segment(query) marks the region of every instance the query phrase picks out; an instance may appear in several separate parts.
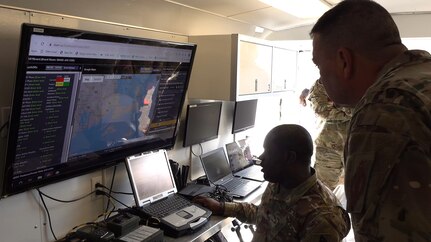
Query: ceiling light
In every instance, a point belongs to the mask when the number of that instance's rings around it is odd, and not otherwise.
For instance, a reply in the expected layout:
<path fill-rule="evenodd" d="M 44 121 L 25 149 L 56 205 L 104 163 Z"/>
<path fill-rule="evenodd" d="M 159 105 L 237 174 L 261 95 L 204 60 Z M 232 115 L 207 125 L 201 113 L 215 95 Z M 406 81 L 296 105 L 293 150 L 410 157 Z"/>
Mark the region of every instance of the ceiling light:
<path fill-rule="evenodd" d="M 263 33 L 264 32 L 264 28 L 257 26 L 255 28 L 255 32 L 258 33 Z"/>
<path fill-rule="evenodd" d="M 292 15 L 299 18 L 314 18 L 319 17 L 331 7 L 324 3 L 320 0 L 258 0 L 273 7 L 283 11 Z"/>

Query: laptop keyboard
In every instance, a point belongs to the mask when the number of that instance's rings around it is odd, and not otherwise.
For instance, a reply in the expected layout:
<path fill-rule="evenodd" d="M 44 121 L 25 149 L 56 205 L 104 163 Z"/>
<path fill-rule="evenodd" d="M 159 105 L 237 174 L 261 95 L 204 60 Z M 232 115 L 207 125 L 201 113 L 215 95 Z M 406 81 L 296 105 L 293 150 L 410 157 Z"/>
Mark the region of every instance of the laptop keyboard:
<path fill-rule="evenodd" d="M 241 179 L 233 179 L 231 180 L 225 184 L 222 185 L 229 191 L 234 191 L 238 189 L 243 186 L 245 186 L 248 182 L 248 181 Z"/>
<path fill-rule="evenodd" d="M 142 208 L 144 212 L 154 217 L 161 218 L 166 216 L 174 212 L 181 210 L 181 209 L 190 205 L 190 201 L 179 195 L 175 194 L 173 194 L 173 195 L 165 199 L 161 200 Z"/>

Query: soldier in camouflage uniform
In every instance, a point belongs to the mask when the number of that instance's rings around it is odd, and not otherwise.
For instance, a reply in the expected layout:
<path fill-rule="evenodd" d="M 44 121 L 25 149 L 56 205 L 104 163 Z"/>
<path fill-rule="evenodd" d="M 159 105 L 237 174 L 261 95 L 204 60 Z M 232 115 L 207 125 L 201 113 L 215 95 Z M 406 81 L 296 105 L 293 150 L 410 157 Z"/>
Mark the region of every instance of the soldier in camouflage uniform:
<path fill-rule="evenodd" d="M 194 200 L 211 209 L 215 214 L 234 217 L 246 223 L 255 224 L 257 228 L 253 237 L 253 241 L 258 242 L 315 241 L 339 241 L 346 236 L 350 229 L 350 222 L 347 212 L 343 209 L 333 193 L 317 179 L 313 168 L 310 167 L 310 161 L 313 151 L 313 144 L 310 134 L 302 126 L 291 124 L 276 126 L 267 135 L 264 142 L 264 152 L 260 157 L 265 178 L 269 183 L 263 195 L 259 206 L 247 203 L 226 202 L 222 203 L 210 198 L 199 197 Z"/>
<path fill-rule="evenodd" d="M 351 214 L 356 241 L 381 241 L 385 242 L 400 241 L 431 241 L 431 59 L 429 52 L 417 50 L 410 51 L 402 44 L 397 26 L 388 12 L 374 1 L 343 1 L 323 15 L 312 29 L 311 34 L 313 41 L 313 60 L 320 69 L 321 79 L 328 94 L 335 103 L 343 105 L 356 106 L 352 117 L 345 149 L 346 168 L 345 173 L 345 186 L 348 210 Z"/>
<path fill-rule="evenodd" d="M 316 169 L 317 178 L 330 188 L 332 190 L 336 187 L 343 172 L 343 154 L 344 144 L 346 140 L 347 132 L 348 127 L 352 112 L 352 108 L 340 107 L 335 105 L 329 98 L 321 82 L 317 80 L 310 90 L 308 99 L 318 119 L 320 119 L 320 132 L 315 140 L 316 156 L 316 160 L 314 168 Z"/>

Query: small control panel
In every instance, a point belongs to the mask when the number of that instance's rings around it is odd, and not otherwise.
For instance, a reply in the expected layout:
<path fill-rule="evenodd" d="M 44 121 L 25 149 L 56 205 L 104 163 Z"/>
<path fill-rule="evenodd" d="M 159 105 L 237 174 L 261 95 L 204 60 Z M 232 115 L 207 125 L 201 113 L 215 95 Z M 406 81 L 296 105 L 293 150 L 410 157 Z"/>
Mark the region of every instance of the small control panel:
<path fill-rule="evenodd" d="M 110 241 L 115 238 L 115 237 L 114 233 L 110 231 L 106 228 L 97 226 L 98 225 L 88 225 L 81 228 L 76 231 L 77 238 L 84 239 L 87 241 L 98 242 L 103 242 Z"/>
<path fill-rule="evenodd" d="M 144 225 L 140 225 L 140 217 L 124 212 L 109 218 L 105 221 L 95 224 L 87 225 L 77 230 L 74 237 L 80 241 L 93 242 L 164 242 L 164 234 L 162 230 Z"/>
<path fill-rule="evenodd" d="M 107 227 L 107 228 L 115 234 L 115 237 L 119 237 L 128 233 L 139 227 L 140 218 L 137 216 L 127 213 L 120 213 L 110 218 L 106 221 Z"/>

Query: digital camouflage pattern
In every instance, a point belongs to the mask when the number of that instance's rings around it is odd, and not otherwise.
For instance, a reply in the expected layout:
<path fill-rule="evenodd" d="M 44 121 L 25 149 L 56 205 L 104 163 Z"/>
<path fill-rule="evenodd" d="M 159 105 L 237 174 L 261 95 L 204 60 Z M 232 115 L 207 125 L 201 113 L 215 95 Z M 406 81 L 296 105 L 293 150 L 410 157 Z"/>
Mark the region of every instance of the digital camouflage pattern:
<path fill-rule="evenodd" d="M 345 189 L 347 200 L 347 209 L 351 213 L 356 242 L 367 241 L 410 241 L 414 242 L 431 241 L 431 62 L 431 57 L 428 52 L 416 50 L 417 51 L 407 51 L 390 62 L 382 69 L 376 82 L 370 87 L 357 105 L 352 118 L 346 149 Z"/>
<path fill-rule="evenodd" d="M 347 213 L 341 206 L 339 202 L 333 193 L 317 179 L 315 174 L 314 174 L 299 186 L 291 190 L 286 190 L 278 184 L 273 183 L 269 183 L 263 195 L 259 206 L 247 203 L 225 203 L 225 216 L 235 217 L 243 222 L 251 224 L 255 224 L 257 228 L 254 234 L 252 242 L 268 242 L 311 241 L 339 241 L 347 235 L 350 229 L 350 221 Z"/>
<path fill-rule="evenodd" d="M 352 114 L 352 108 L 337 107 L 329 98 L 322 83 L 318 79 L 310 90 L 308 99 L 313 110 L 320 121 L 321 130 L 315 140 L 315 147 L 316 151 L 315 158 L 315 167 L 318 179 L 326 185 L 332 190 L 336 187 L 343 172 L 344 164 L 343 151 L 350 119 Z"/>

